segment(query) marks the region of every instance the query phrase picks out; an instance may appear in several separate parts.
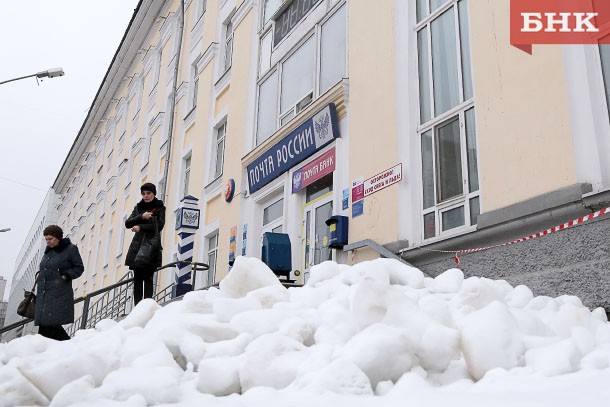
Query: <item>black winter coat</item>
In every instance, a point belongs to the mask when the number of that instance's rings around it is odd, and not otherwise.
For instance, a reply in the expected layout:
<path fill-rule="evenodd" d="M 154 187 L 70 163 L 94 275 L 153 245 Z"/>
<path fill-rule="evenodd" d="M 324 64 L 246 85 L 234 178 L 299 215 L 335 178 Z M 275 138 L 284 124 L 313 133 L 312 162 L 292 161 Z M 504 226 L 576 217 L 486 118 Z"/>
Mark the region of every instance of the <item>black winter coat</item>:
<path fill-rule="evenodd" d="M 72 280 L 78 278 L 84 271 L 83 263 L 78 248 L 67 238 L 63 238 L 55 248 L 47 247 L 41 262 L 37 283 L 37 296 L 35 310 L 35 325 L 54 326 L 66 324 L 74 322 L 74 313 Z M 62 275 L 66 276 L 66 280 L 62 279 Z"/>
<path fill-rule="evenodd" d="M 125 265 L 133 269 L 135 258 L 144 239 L 150 238 L 154 236 L 155 232 L 152 219 L 146 220 L 142 218 L 142 213 L 156 209 L 154 216 L 160 233 L 163 228 L 165 223 L 165 207 L 162 201 L 155 198 L 152 202 L 147 203 L 142 200 L 135 206 L 130 216 L 125 222 L 125 227 L 129 229 L 139 224 L 141 230 L 135 233 L 132 241 L 129 247 L 125 260 Z M 162 265 L 162 253 L 159 249 L 154 260 L 157 268 Z"/>

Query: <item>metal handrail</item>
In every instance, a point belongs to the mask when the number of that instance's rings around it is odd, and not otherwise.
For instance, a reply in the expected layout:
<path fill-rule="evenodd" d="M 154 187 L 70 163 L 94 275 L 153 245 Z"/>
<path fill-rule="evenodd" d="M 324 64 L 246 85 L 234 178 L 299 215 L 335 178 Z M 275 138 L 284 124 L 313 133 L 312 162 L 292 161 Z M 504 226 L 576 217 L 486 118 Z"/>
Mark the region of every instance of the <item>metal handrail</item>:
<path fill-rule="evenodd" d="M 81 316 L 76 320 L 69 329 L 72 336 L 77 329 L 85 329 L 90 326 L 89 317 L 89 312 L 91 308 L 91 298 L 95 297 L 98 295 L 107 293 L 112 290 L 133 283 L 134 278 L 130 277 L 108 286 L 74 299 L 73 304 L 84 302 Z M 161 270 L 181 264 L 187 263 L 191 265 L 193 274 L 191 278 L 194 286 L 196 275 L 196 271 L 205 270 L 209 269 L 209 265 L 203 263 L 179 260 L 175 262 L 169 263 L 158 268 L 153 272 L 156 273 Z M 25 325 L 33 321 L 33 318 L 25 318 L 10 325 L 0 328 L 0 335 Z M 93 306 L 97 308 L 103 298 L 95 302 Z M 122 304 L 119 303 L 116 308 L 121 309 Z M 127 290 L 127 287 L 121 289 L 121 293 Z M 97 323 L 100 320 L 95 317 Z"/>
<path fill-rule="evenodd" d="M 133 282 L 132 271 L 130 270 L 116 283 L 127 282 L 122 286 L 109 289 L 95 302 L 88 308 L 92 311 L 83 319 L 83 313 L 79 318 L 74 321 L 68 329 L 68 333 L 72 336 L 78 329 L 87 328 L 92 327 L 101 320 L 110 317 L 116 317 L 120 316 L 120 312 L 123 311 L 123 315 L 126 314 L 126 306 L 129 299 L 129 282 L 126 280 L 130 278 Z M 110 300 L 110 290 L 115 290 Z M 125 297 L 123 302 L 120 298 Z"/>

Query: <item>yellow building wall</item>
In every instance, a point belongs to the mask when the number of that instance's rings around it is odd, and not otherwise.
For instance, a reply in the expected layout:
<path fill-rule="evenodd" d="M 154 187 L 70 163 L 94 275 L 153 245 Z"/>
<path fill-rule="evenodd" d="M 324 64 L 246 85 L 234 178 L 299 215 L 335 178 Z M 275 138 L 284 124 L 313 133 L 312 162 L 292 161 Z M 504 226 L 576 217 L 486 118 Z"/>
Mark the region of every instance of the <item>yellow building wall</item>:
<path fill-rule="evenodd" d="M 572 137 L 570 131 L 570 118 L 563 61 L 562 47 L 555 45 L 533 45 L 533 56 L 510 46 L 509 17 L 509 0 L 478 0 L 469 2 L 469 15 L 474 88 L 477 117 L 477 133 L 479 153 L 479 172 L 482 197 L 482 209 L 487 212 L 577 183 L 572 153 Z"/>
<path fill-rule="evenodd" d="M 367 179 L 399 163 L 395 147 L 396 141 L 395 79 L 394 48 L 394 41 L 381 41 L 380 38 L 394 38 L 394 8 L 392 2 L 384 1 L 376 2 L 373 8 L 369 2 L 349 1 L 348 9 L 349 108 L 348 112 L 349 132 L 350 182 L 359 177 Z M 349 232 L 350 242 L 366 239 L 371 239 L 381 244 L 396 240 L 398 233 L 397 220 L 398 200 L 398 183 L 364 198 L 364 215 L 350 219 Z M 360 253 L 360 260 L 365 259 L 361 256 L 379 257 L 375 252 Z"/>
<path fill-rule="evenodd" d="M 251 40 L 251 34 L 256 23 L 253 12 L 249 12 L 235 28 L 233 44 L 233 57 L 230 75 L 230 84 L 216 100 L 215 112 L 218 114 L 226 109 L 228 110 L 227 123 L 227 135 L 225 141 L 225 153 L 222 180 L 221 195 L 208 202 L 206 212 L 206 223 L 210 223 L 220 219 L 218 242 L 217 271 L 216 277 L 217 281 L 225 277 L 228 271 L 229 243 L 231 228 L 236 227 L 240 233 L 240 207 L 241 199 L 240 190 L 242 170 L 241 165 L 241 156 L 243 152 L 244 135 L 249 133 L 246 127 L 250 110 L 248 103 L 248 97 L 250 85 L 249 76 L 252 62 L 250 54 Z M 229 180 L 234 178 L 236 189 L 234 199 L 229 204 L 225 201 L 223 193 L 224 187 Z M 237 246 L 235 255 L 239 255 L 239 250 Z"/>

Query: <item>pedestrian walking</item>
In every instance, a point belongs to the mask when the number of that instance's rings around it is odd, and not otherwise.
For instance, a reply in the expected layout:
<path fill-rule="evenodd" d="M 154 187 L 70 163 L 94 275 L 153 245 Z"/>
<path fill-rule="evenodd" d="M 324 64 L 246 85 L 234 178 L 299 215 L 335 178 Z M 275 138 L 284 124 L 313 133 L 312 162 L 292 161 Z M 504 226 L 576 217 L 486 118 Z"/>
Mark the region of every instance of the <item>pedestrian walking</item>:
<path fill-rule="evenodd" d="M 63 237 L 63 230 L 58 225 L 51 225 L 44 228 L 43 235 L 47 246 L 42 259 L 37 280 L 37 293 L 34 322 L 39 328 L 38 334 L 56 340 L 67 340 L 71 338 L 61 325 L 74 322 L 74 295 L 71 281 L 81 276 L 84 270 L 83 262 L 78 249 L 69 239 Z"/>
<path fill-rule="evenodd" d="M 156 269 L 161 266 L 162 258 L 160 239 L 160 233 L 164 226 L 165 220 L 165 207 L 162 201 L 156 198 L 157 191 L 155 185 L 151 183 L 145 183 L 140 187 L 142 200 L 136 204 L 130 216 L 125 222 L 125 226 L 135 233 L 126 256 L 125 264 L 134 272 L 134 286 L 133 293 L 135 306 L 144 298 L 152 298 L 153 292 L 153 276 Z"/>

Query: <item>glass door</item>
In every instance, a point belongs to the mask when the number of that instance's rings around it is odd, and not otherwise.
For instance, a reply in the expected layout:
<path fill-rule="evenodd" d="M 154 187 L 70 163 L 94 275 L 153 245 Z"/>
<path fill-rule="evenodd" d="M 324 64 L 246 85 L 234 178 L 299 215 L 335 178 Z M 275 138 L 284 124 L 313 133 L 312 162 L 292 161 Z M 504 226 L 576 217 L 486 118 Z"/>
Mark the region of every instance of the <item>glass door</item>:
<path fill-rule="evenodd" d="M 312 266 L 328 260 L 332 260 L 332 250 L 327 246 L 330 238 L 330 228 L 324 222 L 332 216 L 333 210 L 332 193 L 329 194 L 313 202 L 306 204 L 304 208 L 304 224 L 305 230 L 304 253 L 304 258 L 305 262 L 304 267 L 306 274 Z"/>

